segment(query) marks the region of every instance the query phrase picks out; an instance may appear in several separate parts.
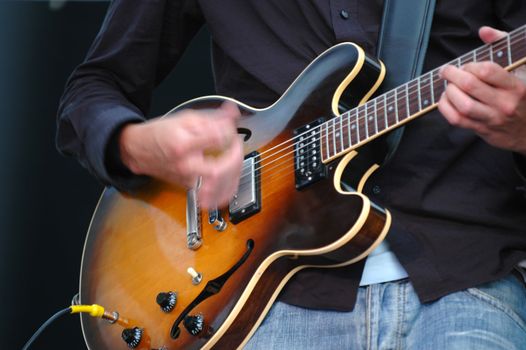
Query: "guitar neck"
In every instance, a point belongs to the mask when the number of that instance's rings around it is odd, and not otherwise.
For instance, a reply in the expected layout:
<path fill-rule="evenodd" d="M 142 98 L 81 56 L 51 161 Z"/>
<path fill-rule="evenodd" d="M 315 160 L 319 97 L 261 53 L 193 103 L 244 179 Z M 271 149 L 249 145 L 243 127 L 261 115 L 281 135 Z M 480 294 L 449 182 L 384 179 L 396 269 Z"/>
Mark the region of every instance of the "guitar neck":
<path fill-rule="evenodd" d="M 441 66 L 431 71 L 383 94 L 324 123 L 320 127 L 320 133 L 323 162 L 327 162 L 384 134 L 422 115 L 435 108 L 441 95 L 446 89 L 448 82 L 438 76 Z M 446 64 L 458 67 L 471 62 L 490 61 L 510 70 L 526 63 L 526 26 L 521 26 L 505 37 L 493 43 L 482 46 Z"/>

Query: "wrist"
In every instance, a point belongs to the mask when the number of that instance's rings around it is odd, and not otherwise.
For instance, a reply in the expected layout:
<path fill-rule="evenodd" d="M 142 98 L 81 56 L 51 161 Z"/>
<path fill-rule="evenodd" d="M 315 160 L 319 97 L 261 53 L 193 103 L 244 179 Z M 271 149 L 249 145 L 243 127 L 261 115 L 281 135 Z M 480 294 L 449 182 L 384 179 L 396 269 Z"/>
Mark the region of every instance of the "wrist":
<path fill-rule="evenodd" d="M 118 139 L 120 158 L 123 164 L 133 173 L 137 175 L 142 175 L 143 173 L 140 167 L 141 162 L 138 161 L 136 143 L 137 145 L 138 140 L 141 140 L 141 133 L 143 124 L 128 124 L 121 129 Z"/>

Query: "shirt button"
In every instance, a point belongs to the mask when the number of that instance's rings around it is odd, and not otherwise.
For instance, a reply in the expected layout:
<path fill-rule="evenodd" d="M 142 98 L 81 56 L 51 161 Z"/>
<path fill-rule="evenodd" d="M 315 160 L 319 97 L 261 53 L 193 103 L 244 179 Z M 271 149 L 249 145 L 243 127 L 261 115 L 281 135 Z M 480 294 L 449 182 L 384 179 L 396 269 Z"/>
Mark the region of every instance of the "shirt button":
<path fill-rule="evenodd" d="M 341 10 L 340 13 L 341 18 L 347 20 L 349 17 L 349 13 L 345 10 Z"/>
<path fill-rule="evenodd" d="M 380 186 L 376 185 L 374 185 L 372 189 L 372 192 L 377 195 L 381 192 L 381 190 Z"/>

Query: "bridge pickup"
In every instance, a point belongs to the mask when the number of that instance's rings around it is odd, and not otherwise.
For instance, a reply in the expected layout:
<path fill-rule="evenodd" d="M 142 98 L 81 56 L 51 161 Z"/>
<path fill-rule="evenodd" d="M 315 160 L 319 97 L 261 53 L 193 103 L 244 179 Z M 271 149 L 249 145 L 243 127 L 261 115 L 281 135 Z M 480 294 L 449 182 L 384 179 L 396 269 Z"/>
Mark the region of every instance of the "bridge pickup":
<path fill-rule="evenodd" d="M 239 187 L 237 192 L 229 205 L 230 222 L 236 224 L 260 211 L 261 209 L 261 166 L 259 162 L 260 158 L 259 154 L 257 152 L 253 152 L 246 156 L 243 164 Z"/>
<path fill-rule="evenodd" d="M 295 179 L 296 190 L 297 188 L 299 190 L 323 178 L 327 178 L 327 172 L 326 167 L 321 160 L 321 130 L 319 126 L 324 122 L 324 118 L 320 118 L 311 123 L 294 130 L 293 135 L 294 133 L 296 141 L 294 144 Z"/>

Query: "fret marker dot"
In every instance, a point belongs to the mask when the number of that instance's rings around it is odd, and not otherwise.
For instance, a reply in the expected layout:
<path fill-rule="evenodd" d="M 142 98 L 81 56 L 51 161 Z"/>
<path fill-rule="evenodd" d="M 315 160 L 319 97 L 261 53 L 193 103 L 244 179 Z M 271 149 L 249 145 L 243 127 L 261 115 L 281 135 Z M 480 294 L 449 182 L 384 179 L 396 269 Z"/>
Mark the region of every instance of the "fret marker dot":
<path fill-rule="evenodd" d="M 336 137 L 340 137 L 340 133 L 338 131 L 335 135 Z"/>
<path fill-rule="evenodd" d="M 373 117 L 371 115 L 369 118 L 369 121 L 372 121 L 373 119 Z"/>
<path fill-rule="evenodd" d="M 424 105 L 428 105 L 429 101 L 427 99 L 425 100 L 424 101 Z"/>
<path fill-rule="evenodd" d="M 497 54 L 497 57 L 501 58 L 503 56 L 503 52 L 501 51 L 500 50 Z"/>
<path fill-rule="evenodd" d="M 353 129 L 357 128 L 356 127 L 354 123 L 351 127 Z"/>
<path fill-rule="evenodd" d="M 393 109 L 393 107 L 391 106 L 389 106 L 388 111 L 392 111 Z"/>

